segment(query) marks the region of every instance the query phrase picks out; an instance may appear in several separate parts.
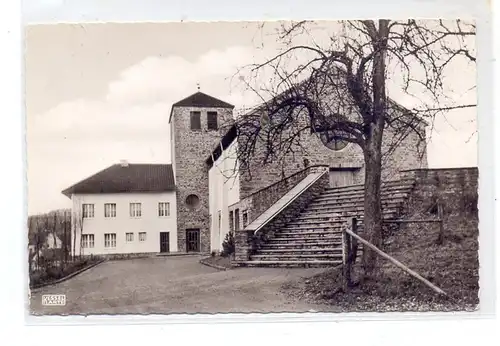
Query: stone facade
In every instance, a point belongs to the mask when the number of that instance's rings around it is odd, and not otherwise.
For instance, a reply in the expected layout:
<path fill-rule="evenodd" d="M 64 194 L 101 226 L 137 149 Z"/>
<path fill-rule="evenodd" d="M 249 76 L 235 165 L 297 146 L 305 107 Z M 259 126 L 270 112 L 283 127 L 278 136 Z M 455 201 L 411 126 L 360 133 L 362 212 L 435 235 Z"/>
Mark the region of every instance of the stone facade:
<path fill-rule="evenodd" d="M 364 183 L 364 159 L 362 150 L 358 145 L 350 143 L 343 149 L 337 151 L 326 148 L 316 134 L 302 134 L 300 139 L 301 145 L 294 148 L 294 153 L 273 162 L 262 164 L 265 153 L 265 145 L 261 142 L 256 143 L 255 154 L 251 160 L 249 169 L 251 174 L 242 171 L 240 181 L 240 198 L 248 196 L 305 168 L 304 158 L 308 160 L 310 165 L 326 165 L 334 169 L 342 169 L 349 168 L 353 170 L 354 179 L 353 184 L 359 184 Z M 390 154 L 387 153 L 391 144 L 395 139 L 391 129 L 386 129 L 382 150 L 384 154 L 383 159 L 383 165 L 382 180 L 395 180 L 400 177 L 399 172 L 403 170 L 427 167 L 427 158 L 425 143 L 419 144 L 419 136 L 411 131 Z M 424 132 L 425 123 L 421 123 L 421 131 Z"/>
<path fill-rule="evenodd" d="M 171 127 L 172 156 L 176 185 L 178 241 L 178 251 L 186 252 L 186 229 L 200 229 L 200 252 L 210 252 L 210 236 L 209 189 L 208 168 L 205 162 L 219 142 L 225 131 L 220 125 L 225 124 L 233 118 L 233 109 L 229 107 L 190 107 L 173 105 L 170 125 Z M 217 130 L 207 130 L 207 112 L 217 112 L 219 126 Z M 201 130 L 191 130 L 190 121 L 190 115 L 192 111 L 201 112 Z M 195 207 L 188 207 L 186 200 L 189 195 L 197 195 L 200 203 Z"/>

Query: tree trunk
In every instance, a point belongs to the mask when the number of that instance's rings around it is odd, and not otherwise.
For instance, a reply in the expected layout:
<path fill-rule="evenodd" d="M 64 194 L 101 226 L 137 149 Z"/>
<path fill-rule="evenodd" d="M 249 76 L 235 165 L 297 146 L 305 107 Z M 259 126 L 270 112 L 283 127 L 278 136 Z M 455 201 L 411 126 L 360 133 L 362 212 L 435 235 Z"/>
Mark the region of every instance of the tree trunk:
<path fill-rule="evenodd" d="M 367 240 L 378 248 L 381 246 L 382 238 L 382 218 L 381 199 L 382 141 L 385 122 L 386 107 L 385 62 L 387 49 L 388 25 L 388 20 L 379 20 L 378 30 L 374 36 L 373 43 L 374 54 L 372 83 L 373 101 L 373 108 L 369 123 L 367 124 L 365 132 L 365 142 L 363 148 L 365 163 L 365 190 L 364 213 L 364 224 Z M 373 250 L 364 248 L 363 264 L 366 278 L 372 275 L 377 263 L 377 255 Z"/>
<path fill-rule="evenodd" d="M 378 248 L 381 246 L 382 226 L 381 191 L 381 152 L 377 149 L 377 145 L 372 137 L 372 141 L 368 143 L 364 151 L 365 163 L 365 179 L 364 202 L 364 230 L 367 240 Z M 377 254 L 372 250 L 364 246 L 363 257 L 363 265 L 366 277 L 372 274 L 377 262 Z"/>

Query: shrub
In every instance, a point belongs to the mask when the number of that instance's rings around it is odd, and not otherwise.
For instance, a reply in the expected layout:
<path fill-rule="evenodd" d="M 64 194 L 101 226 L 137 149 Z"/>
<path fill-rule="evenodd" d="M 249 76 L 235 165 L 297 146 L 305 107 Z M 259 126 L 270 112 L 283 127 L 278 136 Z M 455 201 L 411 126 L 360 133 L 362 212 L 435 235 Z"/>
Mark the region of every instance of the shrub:
<path fill-rule="evenodd" d="M 222 248 L 221 255 L 222 257 L 226 257 L 230 256 L 235 253 L 235 248 L 234 233 L 235 232 L 231 231 L 227 233 L 222 244 Z"/>
<path fill-rule="evenodd" d="M 216 257 L 217 255 L 217 251 L 213 250 L 211 253 L 211 257 Z"/>
<path fill-rule="evenodd" d="M 59 267 L 48 267 L 46 270 L 46 275 L 47 279 L 52 279 L 56 280 L 62 277 L 63 275 L 63 270 Z"/>

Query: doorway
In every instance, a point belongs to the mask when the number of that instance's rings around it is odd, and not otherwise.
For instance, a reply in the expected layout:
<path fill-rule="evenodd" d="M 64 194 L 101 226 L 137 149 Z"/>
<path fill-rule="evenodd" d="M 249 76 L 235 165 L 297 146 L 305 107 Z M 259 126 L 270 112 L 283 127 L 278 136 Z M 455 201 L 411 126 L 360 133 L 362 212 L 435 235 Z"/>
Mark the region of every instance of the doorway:
<path fill-rule="evenodd" d="M 160 252 L 162 253 L 166 253 L 170 252 L 169 239 L 169 232 L 160 232 Z"/>
<path fill-rule="evenodd" d="M 200 229 L 186 229 L 186 252 L 200 252 Z"/>
<path fill-rule="evenodd" d="M 329 177 L 330 183 L 330 187 L 336 187 L 354 185 L 355 183 L 355 173 L 360 169 L 350 168 L 338 168 L 330 167 Z"/>

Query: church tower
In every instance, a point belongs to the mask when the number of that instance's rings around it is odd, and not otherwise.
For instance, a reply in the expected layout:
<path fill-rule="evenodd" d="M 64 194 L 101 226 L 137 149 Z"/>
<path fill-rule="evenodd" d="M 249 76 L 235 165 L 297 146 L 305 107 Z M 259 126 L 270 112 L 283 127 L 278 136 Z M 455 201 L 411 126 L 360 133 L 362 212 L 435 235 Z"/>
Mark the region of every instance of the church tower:
<path fill-rule="evenodd" d="M 170 126 L 171 158 L 176 182 L 178 251 L 183 252 L 210 252 L 210 238 L 209 185 L 207 159 L 219 143 L 224 133 L 225 125 L 233 119 L 233 112 L 234 106 L 199 91 L 184 99 L 173 104 L 169 121 Z"/>

